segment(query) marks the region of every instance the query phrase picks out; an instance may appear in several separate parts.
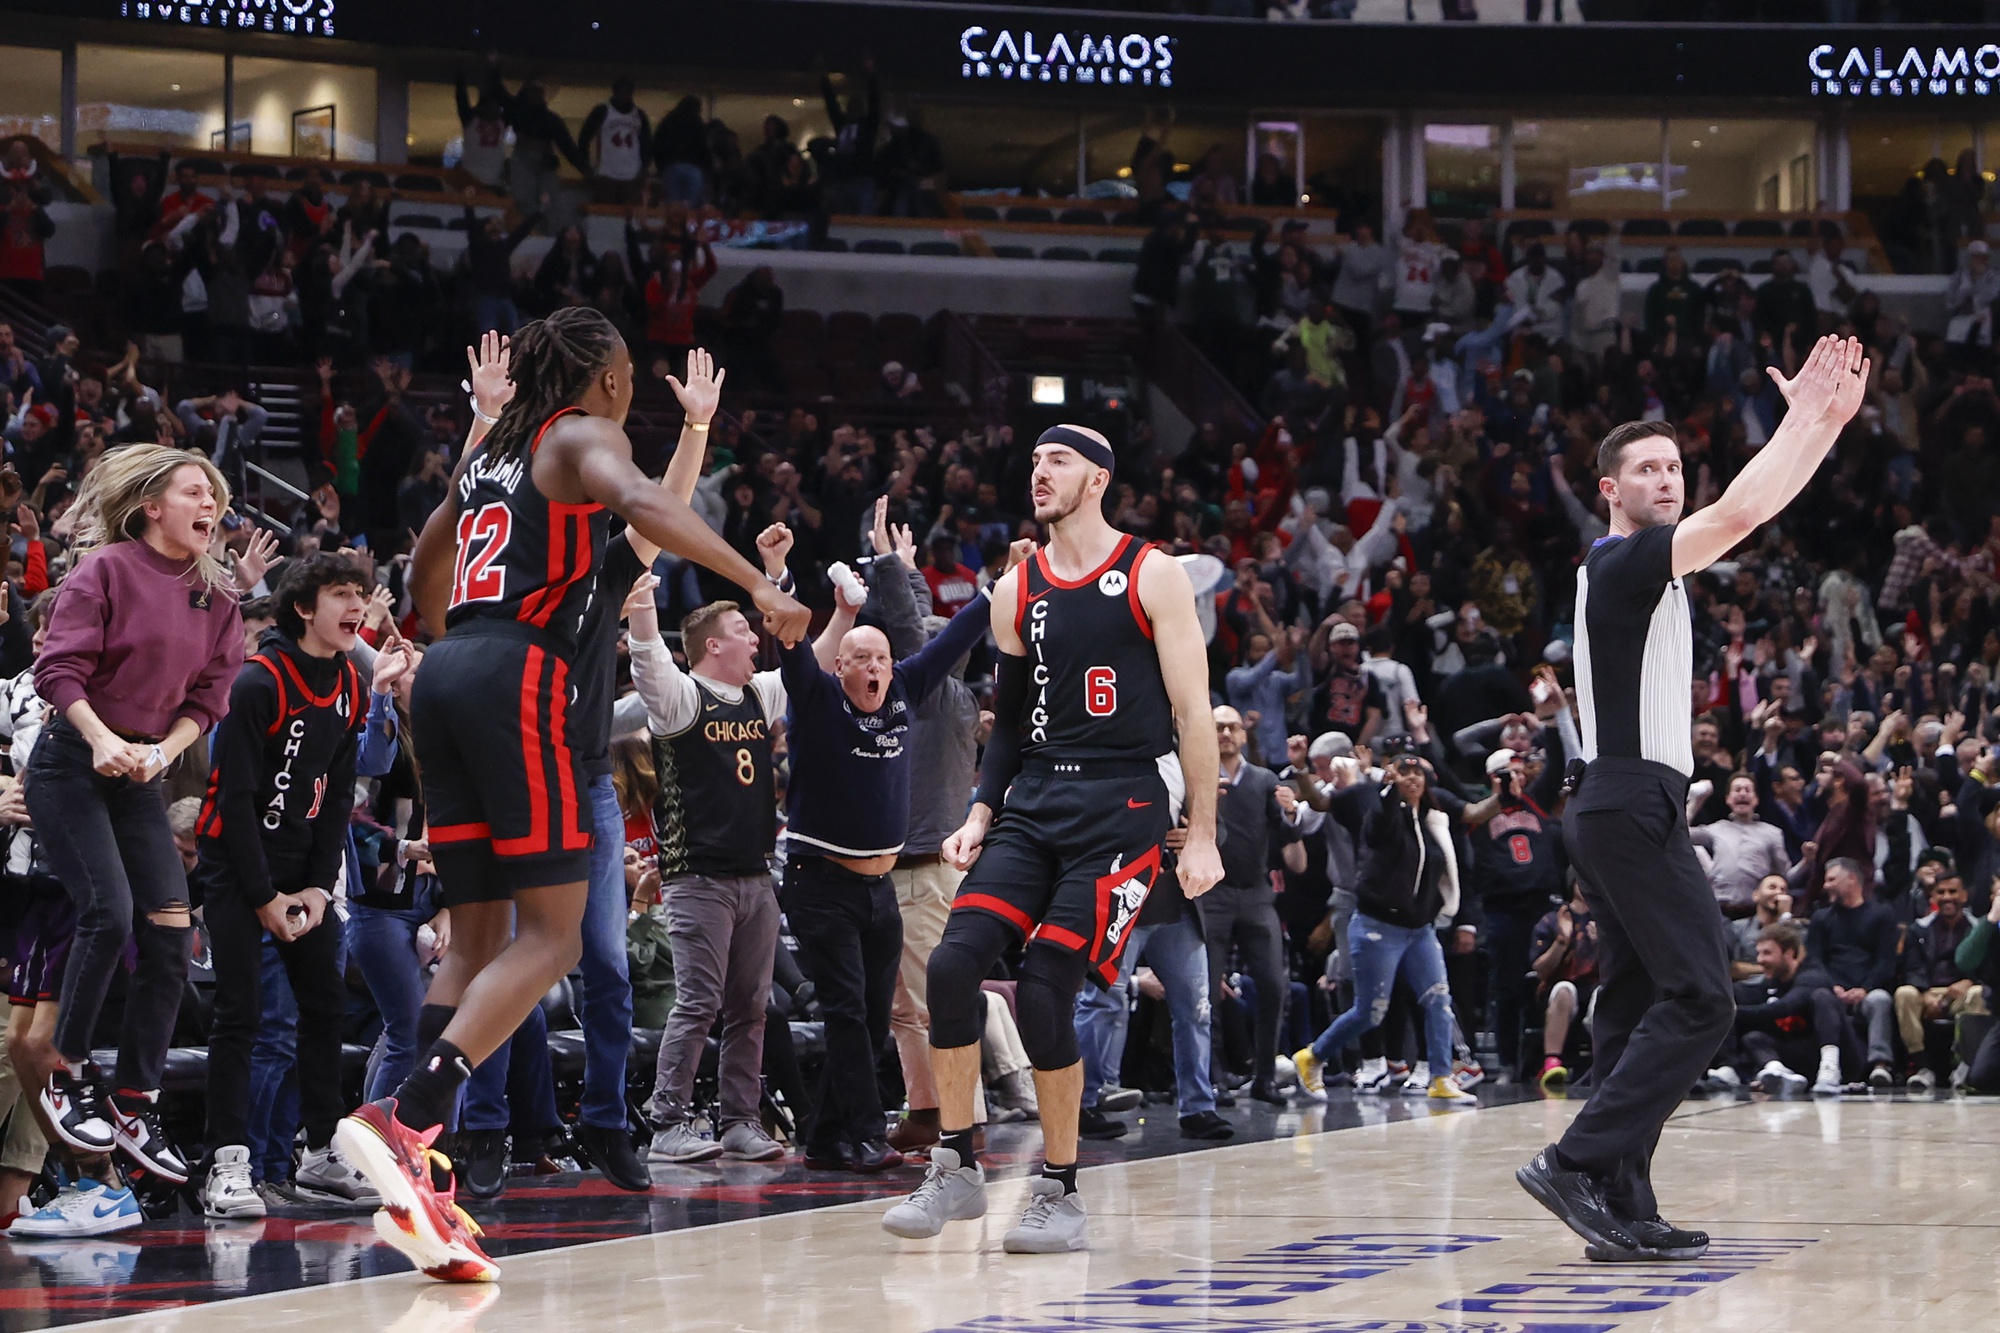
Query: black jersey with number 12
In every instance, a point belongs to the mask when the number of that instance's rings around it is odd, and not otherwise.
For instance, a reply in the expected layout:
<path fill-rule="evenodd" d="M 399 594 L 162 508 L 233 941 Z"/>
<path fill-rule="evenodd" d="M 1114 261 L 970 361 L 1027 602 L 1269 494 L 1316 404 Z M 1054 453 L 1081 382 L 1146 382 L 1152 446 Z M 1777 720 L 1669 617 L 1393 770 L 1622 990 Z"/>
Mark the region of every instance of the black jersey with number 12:
<path fill-rule="evenodd" d="M 1174 721 L 1150 621 L 1140 601 L 1137 579 L 1142 560 L 1169 558 L 1129 536 L 1123 536 L 1109 558 L 1094 572 L 1072 583 L 1055 576 L 1042 550 L 1021 566 L 1014 623 L 1025 647 L 1031 676 L 1021 749 L 1024 758 L 1065 761 L 1152 760 L 1175 749 Z"/>
<path fill-rule="evenodd" d="M 478 619 L 512 620 L 542 629 L 568 656 L 575 656 L 582 621 L 596 590 L 596 577 L 608 539 L 608 511 L 596 503 L 568 504 L 551 501 L 538 490 L 532 478 L 533 456 L 548 428 L 564 416 L 584 413 L 572 406 L 556 413 L 537 429 L 525 452 L 505 459 L 494 458 L 483 442 L 477 446 L 457 484 L 457 543 L 447 629 Z"/>

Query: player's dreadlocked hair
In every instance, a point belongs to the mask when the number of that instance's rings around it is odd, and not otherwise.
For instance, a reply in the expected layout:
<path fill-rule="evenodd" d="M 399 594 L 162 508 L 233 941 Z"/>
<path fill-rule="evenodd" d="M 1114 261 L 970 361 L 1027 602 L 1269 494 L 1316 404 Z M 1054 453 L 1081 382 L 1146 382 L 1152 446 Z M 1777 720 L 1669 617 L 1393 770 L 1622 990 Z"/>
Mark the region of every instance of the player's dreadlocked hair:
<path fill-rule="evenodd" d="M 611 364 L 622 338 L 606 316 L 588 307 L 564 307 L 543 319 L 526 324 L 512 335 L 510 377 L 518 388 L 484 441 L 489 455 L 501 460 L 525 453 L 535 431 L 556 412 L 576 404 L 592 382 Z"/>

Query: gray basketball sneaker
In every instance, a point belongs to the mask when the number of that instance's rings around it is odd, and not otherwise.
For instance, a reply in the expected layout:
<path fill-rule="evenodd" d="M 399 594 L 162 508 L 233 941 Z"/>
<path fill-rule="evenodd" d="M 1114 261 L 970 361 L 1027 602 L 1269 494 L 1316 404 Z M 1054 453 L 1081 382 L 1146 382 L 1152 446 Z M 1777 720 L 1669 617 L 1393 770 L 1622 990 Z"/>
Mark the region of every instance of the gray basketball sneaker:
<path fill-rule="evenodd" d="M 1088 1249 L 1087 1214 L 1079 1194 L 1065 1193 L 1062 1182 L 1039 1176 L 1030 1182 L 1030 1198 L 1020 1224 L 1006 1233 L 1002 1248 L 1009 1253 L 1060 1253 Z"/>
<path fill-rule="evenodd" d="M 939 1235 L 947 1221 L 979 1219 L 986 1213 L 985 1176 L 977 1162 L 962 1166 L 957 1152 L 941 1146 L 933 1148 L 925 1179 L 910 1196 L 883 1214 L 882 1227 L 894 1235 L 915 1240 Z"/>

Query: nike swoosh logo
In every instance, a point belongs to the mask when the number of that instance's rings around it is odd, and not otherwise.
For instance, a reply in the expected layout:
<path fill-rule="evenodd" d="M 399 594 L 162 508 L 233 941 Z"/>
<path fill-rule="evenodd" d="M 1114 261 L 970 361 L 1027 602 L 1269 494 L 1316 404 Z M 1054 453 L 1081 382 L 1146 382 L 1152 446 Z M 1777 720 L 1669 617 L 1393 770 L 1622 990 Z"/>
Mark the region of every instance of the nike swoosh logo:
<path fill-rule="evenodd" d="M 1128 808 L 1133 809 L 1145 808 L 1154 803 L 1149 801 L 1145 802 L 1141 802 L 1128 798 L 1127 804 Z"/>
<path fill-rule="evenodd" d="M 122 1205 L 114 1202 L 108 1206 L 102 1203 L 93 1205 L 94 1217 L 100 1219 L 112 1216 L 122 1212 Z"/>

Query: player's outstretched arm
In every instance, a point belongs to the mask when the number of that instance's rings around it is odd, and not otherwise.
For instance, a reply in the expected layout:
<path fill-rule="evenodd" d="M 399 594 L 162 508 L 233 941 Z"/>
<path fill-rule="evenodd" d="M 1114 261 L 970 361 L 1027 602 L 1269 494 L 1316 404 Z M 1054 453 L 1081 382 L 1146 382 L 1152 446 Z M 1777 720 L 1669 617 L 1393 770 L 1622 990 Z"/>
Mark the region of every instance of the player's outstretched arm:
<path fill-rule="evenodd" d="M 810 613 L 794 599 L 778 590 L 678 497 L 644 475 L 633 463 L 629 438 L 620 426 L 604 417 L 571 418 L 554 442 L 572 460 L 586 497 L 622 516 L 642 537 L 662 550 L 693 560 L 745 589 L 764 617 L 765 629 L 787 646 L 796 643 L 806 632 Z"/>
<path fill-rule="evenodd" d="M 1141 603 L 1153 625 L 1153 637 L 1179 734 L 1179 755 L 1186 785 L 1186 844 L 1179 854 L 1179 875 L 1184 895 L 1196 899 L 1221 880 L 1222 868 L 1216 844 L 1216 813 L 1219 772 L 1219 755 L 1209 696 L 1205 642 L 1196 610 L 1191 581 L 1178 562 L 1159 553 L 1143 557 L 1137 573 Z"/>
<path fill-rule="evenodd" d="M 1788 381 L 1775 368 L 1769 372 L 1788 401 L 1788 413 L 1779 428 L 1716 502 L 1683 520 L 1674 530 L 1673 571 L 1677 578 L 1710 566 L 1783 510 L 1803 489 L 1862 402 L 1870 366 L 1857 339 L 1821 338 L 1796 376 Z"/>
<path fill-rule="evenodd" d="M 726 371 L 715 366 L 712 356 L 703 348 L 693 348 L 688 355 L 686 382 L 669 375 L 665 378 L 683 407 L 684 422 L 677 445 L 659 484 L 685 502 L 691 502 L 701 475 L 709 438 L 710 425 L 719 408 L 719 398 Z M 658 558 L 659 549 L 634 531 L 629 538 L 641 562 L 649 566 Z"/>
<path fill-rule="evenodd" d="M 412 599 L 421 619 L 435 636 L 443 636 L 449 603 L 451 578 L 456 559 L 457 487 L 475 446 L 481 442 L 516 391 L 510 376 L 511 358 L 510 339 L 493 331 L 486 331 L 477 345 L 468 347 L 469 380 L 474 416 L 444 500 L 432 511 L 413 548 L 410 577 Z"/>

